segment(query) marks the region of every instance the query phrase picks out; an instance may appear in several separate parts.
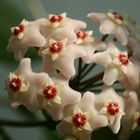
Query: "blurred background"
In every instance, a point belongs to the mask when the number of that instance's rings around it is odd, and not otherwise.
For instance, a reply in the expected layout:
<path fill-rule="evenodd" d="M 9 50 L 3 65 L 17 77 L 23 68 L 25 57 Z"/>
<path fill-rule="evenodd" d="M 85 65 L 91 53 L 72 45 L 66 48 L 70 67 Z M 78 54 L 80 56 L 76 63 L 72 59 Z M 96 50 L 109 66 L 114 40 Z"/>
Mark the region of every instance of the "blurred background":
<path fill-rule="evenodd" d="M 10 108 L 7 94 L 4 90 L 4 84 L 6 77 L 10 71 L 14 71 L 19 63 L 14 59 L 14 55 L 6 50 L 6 49 L 11 32 L 10 31 L 11 27 L 19 24 L 23 18 L 24 18 L 30 21 L 42 17 L 48 17 L 48 13 L 58 14 L 63 12 L 67 12 L 68 16 L 69 17 L 85 21 L 87 24 L 87 28 L 93 30 L 93 34 L 98 37 L 101 35 L 98 32 L 98 26 L 88 19 L 87 20 L 86 15 L 90 12 L 106 12 L 110 9 L 126 14 L 132 17 L 136 20 L 138 25 L 140 25 L 140 17 L 139 10 L 140 0 L 115 0 L 68 0 L 12 0 L 0 0 L 0 120 L 4 119 L 11 120 L 19 120 L 23 121 L 28 120 L 41 120 L 46 119 L 42 115 L 40 111 L 38 111 L 31 113 L 22 107 L 16 110 L 13 110 Z M 24 139 L 28 140 L 32 139 L 33 140 L 59 140 L 60 138 L 55 131 L 52 131 L 42 127 L 29 128 L 3 127 L 3 129 L 0 124 L 0 140 L 3 140 L 1 132 L 3 131 L 8 134 L 6 139 L 6 135 L 4 140 L 24 140 Z M 117 136 L 113 135 L 109 129 L 104 128 L 100 130 L 99 129 L 98 133 L 94 132 L 93 136 L 95 140 L 107 140 L 105 139 L 117 140 Z M 29 50 L 26 56 L 32 58 L 33 71 L 39 71 L 39 67 L 41 63 L 40 58 L 36 56 L 35 50 Z M 137 132 L 131 136 L 129 140 L 133 139 L 138 140 L 140 136 L 140 132 Z"/>

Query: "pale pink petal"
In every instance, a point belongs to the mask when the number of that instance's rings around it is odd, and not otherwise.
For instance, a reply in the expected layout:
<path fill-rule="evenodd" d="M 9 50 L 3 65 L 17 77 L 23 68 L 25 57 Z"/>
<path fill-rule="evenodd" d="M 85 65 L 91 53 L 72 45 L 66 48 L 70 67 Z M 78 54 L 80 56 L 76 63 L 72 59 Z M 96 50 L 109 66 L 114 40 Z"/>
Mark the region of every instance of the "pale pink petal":
<path fill-rule="evenodd" d="M 105 51 L 106 50 L 108 46 L 103 42 L 97 41 L 99 42 L 95 42 L 94 46 L 97 51 Z"/>
<path fill-rule="evenodd" d="M 116 27 L 115 34 L 115 36 L 120 43 L 125 46 L 126 44 L 127 46 L 128 38 L 128 34 L 126 30 L 122 27 Z"/>
<path fill-rule="evenodd" d="M 98 13 L 90 13 L 86 16 L 89 18 L 97 22 L 99 22 L 103 19 L 106 18 L 106 14 Z"/>
<path fill-rule="evenodd" d="M 124 94 L 125 108 L 126 112 L 125 110 L 126 114 L 124 117 L 126 119 L 130 117 L 131 115 L 132 117 L 132 115 L 136 110 L 138 108 L 139 104 L 138 98 L 136 92 L 132 91 L 125 91 Z"/>
<path fill-rule="evenodd" d="M 107 18 L 103 20 L 102 19 L 99 29 L 102 34 L 113 34 L 116 28 L 116 24 L 112 21 Z"/>
<path fill-rule="evenodd" d="M 133 115 L 137 110 L 139 106 L 138 97 L 137 99 L 137 94 L 135 92 L 131 91 L 125 91 L 124 93 L 125 109 L 126 115 L 123 116 L 122 121 L 122 128 L 119 135 L 119 139 L 122 140 L 127 140 L 129 136 L 133 133 L 132 129 L 133 123 L 132 115 L 133 117 Z"/>
<path fill-rule="evenodd" d="M 117 81 L 119 77 L 119 73 L 117 69 L 115 68 L 106 68 L 104 74 L 103 80 L 105 84 L 110 85 L 111 85 L 116 81 Z"/>
<path fill-rule="evenodd" d="M 120 81 L 123 85 L 124 86 L 126 87 L 124 88 L 132 89 L 136 89 L 138 87 L 139 83 L 139 71 L 136 65 L 138 65 L 135 63 L 138 63 L 134 60 L 133 62 L 133 59 L 131 63 L 131 60 L 127 67 L 127 73 L 124 75 L 123 79 L 120 80 Z"/>
<path fill-rule="evenodd" d="M 83 61 L 88 64 L 92 62 L 93 62 L 94 57 L 95 47 L 91 44 L 92 45 L 80 46 L 77 47 L 81 47 L 84 51 L 85 49 L 86 55 L 87 56 L 82 57 Z"/>
<path fill-rule="evenodd" d="M 101 52 L 94 54 L 94 59 L 93 59 L 95 63 L 102 65 L 104 67 L 106 67 L 112 63 L 112 59 L 108 53 L 106 52 Z"/>
<path fill-rule="evenodd" d="M 140 59 L 140 46 L 139 39 L 138 41 L 135 37 L 131 37 L 130 35 L 128 42 L 128 51 L 129 49 L 131 53 L 132 50 L 132 54 L 135 58 Z"/>
<path fill-rule="evenodd" d="M 119 131 L 121 126 L 121 122 L 122 116 L 120 114 L 116 119 L 114 124 L 110 126 L 111 129 L 114 134 L 117 134 Z"/>

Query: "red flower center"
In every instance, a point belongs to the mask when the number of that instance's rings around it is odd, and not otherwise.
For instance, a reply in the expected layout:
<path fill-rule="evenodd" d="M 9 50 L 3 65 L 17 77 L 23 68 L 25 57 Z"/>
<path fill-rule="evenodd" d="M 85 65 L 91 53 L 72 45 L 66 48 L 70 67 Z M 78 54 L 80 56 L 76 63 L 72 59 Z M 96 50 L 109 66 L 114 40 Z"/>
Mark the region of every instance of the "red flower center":
<path fill-rule="evenodd" d="M 77 38 L 83 39 L 87 38 L 88 34 L 85 32 L 80 32 L 80 31 L 76 33 Z"/>
<path fill-rule="evenodd" d="M 59 42 L 52 43 L 50 47 L 51 54 L 52 53 L 60 53 L 61 52 L 63 48 L 63 44 L 62 43 L 58 41 Z"/>
<path fill-rule="evenodd" d="M 51 23 L 60 22 L 64 19 L 63 18 L 61 15 L 56 16 L 55 14 L 54 16 L 52 16 L 49 20 Z"/>
<path fill-rule="evenodd" d="M 14 92 L 16 92 L 20 90 L 22 84 L 22 80 L 18 78 L 13 78 L 10 82 L 10 89 Z"/>
<path fill-rule="evenodd" d="M 139 127 L 140 125 L 140 115 L 137 120 L 137 123 Z"/>
<path fill-rule="evenodd" d="M 118 103 L 114 102 L 112 102 L 107 105 L 107 110 L 109 114 L 109 115 L 113 116 L 117 114 L 119 111 L 119 107 Z"/>
<path fill-rule="evenodd" d="M 76 127 L 83 127 L 84 126 L 86 122 L 86 118 L 85 114 L 79 113 L 75 114 L 74 115 L 72 118 L 72 121 Z"/>
<path fill-rule="evenodd" d="M 124 54 L 120 54 L 118 58 L 119 58 L 119 62 L 120 61 L 122 65 L 128 65 L 129 62 L 127 56 Z"/>
<path fill-rule="evenodd" d="M 48 100 L 52 100 L 56 97 L 57 93 L 57 92 L 56 88 L 52 85 L 48 85 L 50 86 L 46 86 L 44 89 L 43 94 Z"/>
<path fill-rule="evenodd" d="M 17 28 L 16 26 L 13 32 L 14 35 L 17 36 L 22 32 L 24 31 L 24 26 L 25 25 L 21 24 L 20 25 L 19 24 Z"/>
<path fill-rule="evenodd" d="M 116 19 L 118 19 L 122 21 L 123 21 L 123 17 L 116 12 L 112 12 L 112 13 Z"/>

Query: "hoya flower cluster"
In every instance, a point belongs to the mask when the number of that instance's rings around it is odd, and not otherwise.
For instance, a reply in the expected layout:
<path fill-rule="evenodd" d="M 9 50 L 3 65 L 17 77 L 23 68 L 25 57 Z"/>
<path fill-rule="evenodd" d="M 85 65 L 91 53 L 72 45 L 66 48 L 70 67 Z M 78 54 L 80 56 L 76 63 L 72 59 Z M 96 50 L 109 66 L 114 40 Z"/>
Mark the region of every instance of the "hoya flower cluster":
<path fill-rule="evenodd" d="M 128 17 L 123 17 L 116 12 L 110 11 L 107 13 L 92 13 L 88 14 L 88 18 L 99 23 L 99 30 L 104 37 L 111 36 L 110 40 L 101 39 L 101 41 L 92 35 L 93 31 L 86 31 L 86 23 L 82 21 L 68 18 L 66 12 L 59 15 L 51 15 L 47 18 L 42 18 L 31 22 L 24 19 L 19 25 L 11 28 L 11 32 L 12 34 L 9 40 L 8 50 L 13 52 L 17 60 L 21 60 L 18 67 L 14 72 L 10 72 L 6 82 L 6 89 L 9 93 L 11 105 L 14 109 L 21 105 L 26 106 L 30 111 L 34 111 L 38 109 L 45 109 L 55 121 L 61 121 L 56 127 L 57 131 L 65 138 L 70 137 L 76 138 L 79 140 L 90 140 L 92 132 L 102 127 L 108 126 L 115 134 L 120 131 L 120 139 L 123 140 L 127 139 L 130 134 L 139 128 L 140 124 L 140 112 L 139 108 L 140 94 L 139 92 L 140 86 L 139 70 L 140 72 L 139 61 L 140 52 L 139 45 L 140 38 L 135 26 Z M 76 72 L 74 61 L 79 58 L 87 64 L 100 64 L 104 69 L 103 82 L 104 84 L 101 93 L 97 94 L 87 90 L 85 93 L 80 93 L 80 91 L 73 89 L 69 85 L 72 76 L 74 76 Z M 42 64 L 40 70 L 40 72 L 36 73 L 32 71 L 30 58 L 23 58 L 30 47 L 37 49 L 37 53 L 42 59 Z M 123 87 L 124 91 L 118 94 L 112 86 L 118 81 Z M 50 76 L 50 72 L 56 71 L 57 69 L 57 74 L 54 76 Z M 123 48 L 127 48 L 127 51 L 123 51 L 119 49 L 118 45 Z"/>

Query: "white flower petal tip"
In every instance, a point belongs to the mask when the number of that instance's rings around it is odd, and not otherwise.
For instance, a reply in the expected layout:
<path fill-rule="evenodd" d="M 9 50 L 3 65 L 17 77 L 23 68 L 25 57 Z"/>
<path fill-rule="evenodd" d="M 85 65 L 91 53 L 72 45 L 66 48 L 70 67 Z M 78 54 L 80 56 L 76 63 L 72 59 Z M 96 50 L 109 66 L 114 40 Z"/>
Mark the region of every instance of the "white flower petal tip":
<path fill-rule="evenodd" d="M 83 129 L 88 131 L 92 131 L 91 125 L 88 123 L 86 123 L 83 127 Z"/>
<path fill-rule="evenodd" d="M 73 111 L 73 114 L 80 113 L 82 112 L 78 105 L 76 105 Z"/>
<path fill-rule="evenodd" d="M 105 14 L 99 13 L 90 13 L 86 16 L 89 18 L 96 21 L 97 22 L 101 21 L 100 20 L 105 18 L 107 16 Z"/>

